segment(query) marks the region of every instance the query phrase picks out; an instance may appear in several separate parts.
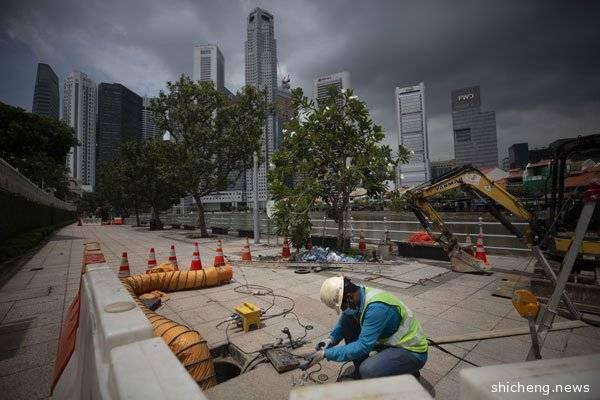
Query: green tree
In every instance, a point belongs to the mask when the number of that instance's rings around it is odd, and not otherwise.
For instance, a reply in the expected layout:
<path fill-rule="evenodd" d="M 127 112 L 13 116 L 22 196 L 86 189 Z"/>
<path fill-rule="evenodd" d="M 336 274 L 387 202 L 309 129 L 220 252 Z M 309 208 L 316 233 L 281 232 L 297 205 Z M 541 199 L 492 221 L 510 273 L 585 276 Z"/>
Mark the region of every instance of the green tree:
<path fill-rule="evenodd" d="M 159 128 L 167 131 L 172 135 L 179 150 L 177 160 L 178 172 L 183 181 L 185 191 L 194 197 L 198 212 L 198 225 L 202 236 L 208 236 L 204 214 L 202 197 L 214 192 L 225 189 L 251 167 L 253 152 L 260 153 L 264 122 L 270 110 L 267 104 L 265 94 L 250 86 L 244 87 L 236 96 L 234 101 L 229 100 L 223 93 L 215 89 L 212 82 L 195 82 L 183 75 L 175 82 L 167 82 L 167 92 L 161 91 L 158 97 L 152 101 L 152 110 L 155 114 L 156 123 Z"/>
<path fill-rule="evenodd" d="M 130 160 L 126 158 L 122 160 L 105 164 L 99 169 L 98 184 L 98 192 L 104 204 L 108 204 L 114 213 L 119 214 L 125 213 L 129 210 L 133 210 L 136 217 L 136 225 L 140 226 L 139 212 L 144 205 L 145 190 L 143 186 L 143 171 L 139 165 L 135 164 L 138 160 L 134 158 Z M 129 146 L 137 146 L 134 143 Z"/>
<path fill-rule="evenodd" d="M 397 162 L 406 162 L 408 154 L 402 146 L 398 149 L 398 156 L 394 161 L 390 147 L 380 145 L 384 137 L 383 129 L 371 120 L 366 104 L 349 90 L 342 92 L 330 87 L 329 97 L 316 103 L 304 96 L 302 89 L 294 89 L 292 102 L 295 113 L 288 124 L 282 150 L 273 155 L 273 166 L 269 178 L 270 188 L 277 203 L 284 202 L 275 209 L 276 221 L 288 222 L 291 227 L 278 227 L 282 232 L 307 230 L 295 225 L 305 223 L 308 213 L 318 200 L 325 204 L 328 212 L 338 224 L 337 247 L 342 250 L 344 235 L 344 223 L 350 203 L 350 193 L 360 187 L 366 188 L 369 197 L 379 197 L 385 192 L 385 180 L 393 178 Z"/>
<path fill-rule="evenodd" d="M 66 156 L 72 146 L 77 144 L 73 129 L 62 122 L 42 115 L 28 113 L 21 109 L 0 103 L 0 157 L 16 168 L 38 186 L 46 188 L 53 188 L 57 197 L 63 199 L 67 198 L 69 193 L 65 164 Z"/>
<path fill-rule="evenodd" d="M 151 207 L 154 226 L 158 229 L 162 229 L 162 224 L 160 220 L 160 211 L 167 208 L 177 201 L 184 193 L 181 187 L 181 176 L 179 170 L 177 148 L 174 144 L 157 139 L 147 139 L 142 141 L 131 141 L 126 144 L 124 150 L 125 159 L 120 171 L 123 181 L 116 184 L 122 184 L 126 195 L 119 201 L 136 209 L 140 206 L 142 201 L 146 203 Z"/>

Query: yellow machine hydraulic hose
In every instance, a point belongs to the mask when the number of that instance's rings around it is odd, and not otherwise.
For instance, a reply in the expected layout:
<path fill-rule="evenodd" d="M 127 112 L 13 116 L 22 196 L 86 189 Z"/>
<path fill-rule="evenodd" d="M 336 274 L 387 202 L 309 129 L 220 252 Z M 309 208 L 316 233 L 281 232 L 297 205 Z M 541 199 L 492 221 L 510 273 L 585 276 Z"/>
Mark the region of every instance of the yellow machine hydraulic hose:
<path fill-rule="evenodd" d="M 202 270 L 165 272 L 137 275 L 123 279 L 124 285 L 152 324 L 155 336 L 162 338 L 199 386 L 204 390 L 216 385 L 216 379 L 213 362 L 207 343 L 198 332 L 162 316 L 148 309 L 138 297 L 139 295 L 156 290 L 168 292 L 197 289 L 228 283 L 232 279 L 233 271 L 230 265 L 219 267 L 210 267 Z"/>

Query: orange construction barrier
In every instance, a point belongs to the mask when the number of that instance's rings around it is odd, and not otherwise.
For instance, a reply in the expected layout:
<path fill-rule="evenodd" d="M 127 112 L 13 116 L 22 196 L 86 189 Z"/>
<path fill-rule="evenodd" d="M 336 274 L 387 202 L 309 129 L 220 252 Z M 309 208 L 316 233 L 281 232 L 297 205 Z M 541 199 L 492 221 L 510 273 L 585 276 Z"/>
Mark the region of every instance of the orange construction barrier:
<path fill-rule="evenodd" d="M 432 239 L 428 232 L 422 231 L 418 231 L 410 235 L 408 239 L 408 243 L 413 244 L 432 243 Z"/>

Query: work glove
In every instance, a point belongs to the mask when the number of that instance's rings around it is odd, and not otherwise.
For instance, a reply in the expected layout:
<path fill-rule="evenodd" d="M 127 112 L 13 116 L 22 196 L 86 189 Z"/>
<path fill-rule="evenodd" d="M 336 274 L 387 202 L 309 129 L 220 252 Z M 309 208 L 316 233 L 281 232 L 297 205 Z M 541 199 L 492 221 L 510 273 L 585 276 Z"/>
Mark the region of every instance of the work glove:
<path fill-rule="evenodd" d="M 320 362 L 325 357 L 324 350 L 320 350 L 312 353 L 304 357 L 307 361 L 307 362 L 303 369 L 306 370 L 310 368 Z"/>
<path fill-rule="evenodd" d="M 330 347 L 332 344 L 332 339 L 330 338 L 328 338 L 322 341 L 318 342 L 315 348 L 316 351 L 323 350 Z"/>

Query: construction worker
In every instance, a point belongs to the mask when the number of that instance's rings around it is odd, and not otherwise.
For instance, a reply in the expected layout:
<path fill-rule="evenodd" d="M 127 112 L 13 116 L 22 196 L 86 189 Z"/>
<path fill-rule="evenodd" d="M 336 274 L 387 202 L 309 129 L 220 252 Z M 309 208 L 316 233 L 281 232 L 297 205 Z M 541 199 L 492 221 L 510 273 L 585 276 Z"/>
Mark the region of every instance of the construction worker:
<path fill-rule="evenodd" d="M 379 289 L 354 285 L 349 278 L 339 276 L 326 279 L 322 286 L 320 292 L 321 301 L 330 308 L 335 309 L 338 314 L 342 312 L 337 324 L 327 339 L 317 344 L 316 351 L 307 357 L 308 361 L 307 369 L 323 359 L 340 362 L 354 361 L 353 379 L 371 378 L 404 374 L 413 374 L 419 378 L 419 370 L 426 364 L 428 344 L 419 322 L 408 307 L 394 295 Z M 336 346 L 343 338 L 345 345 Z M 368 355 L 374 350 L 378 351 L 373 356 Z"/>

